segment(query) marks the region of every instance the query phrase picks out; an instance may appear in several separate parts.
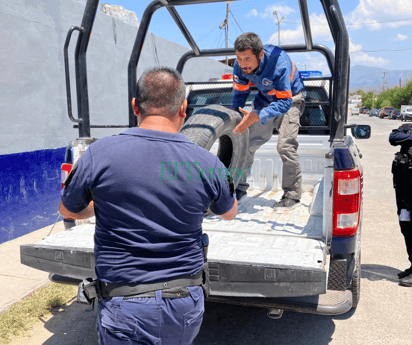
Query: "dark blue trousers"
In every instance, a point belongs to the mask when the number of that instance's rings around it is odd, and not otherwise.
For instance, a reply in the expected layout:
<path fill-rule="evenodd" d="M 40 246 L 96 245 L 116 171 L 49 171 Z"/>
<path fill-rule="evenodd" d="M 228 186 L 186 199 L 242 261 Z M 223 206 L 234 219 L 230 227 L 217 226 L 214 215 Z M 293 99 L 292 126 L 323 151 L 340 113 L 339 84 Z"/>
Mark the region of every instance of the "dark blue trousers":
<path fill-rule="evenodd" d="M 202 288 L 198 286 L 187 287 L 191 295 L 183 298 L 168 298 L 162 299 L 162 291 L 156 291 L 156 297 L 123 299 L 123 297 L 116 297 L 99 301 L 98 305 L 99 311 L 97 330 L 99 334 L 101 345 L 114 345 L 118 344 L 125 345 L 139 344 L 174 345 L 191 345 L 199 332 L 203 317 L 204 309 L 204 297 Z"/>

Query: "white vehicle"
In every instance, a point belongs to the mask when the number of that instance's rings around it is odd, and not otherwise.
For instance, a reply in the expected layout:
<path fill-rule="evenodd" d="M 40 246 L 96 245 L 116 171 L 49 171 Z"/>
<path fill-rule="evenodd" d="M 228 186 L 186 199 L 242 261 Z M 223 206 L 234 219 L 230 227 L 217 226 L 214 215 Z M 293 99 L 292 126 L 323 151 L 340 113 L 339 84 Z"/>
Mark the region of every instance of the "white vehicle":
<path fill-rule="evenodd" d="M 360 113 L 360 112 L 359 108 L 355 107 L 350 109 L 352 110 L 352 115 L 359 115 Z"/>
<path fill-rule="evenodd" d="M 212 214 L 205 216 L 202 227 L 210 239 L 205 272 L 209 301 L 267 308 L 269 318 L 280 318 L 284 310 L 327 315 L 342 314 L 357 306 L 360 298 L 363 173 L 360 153 L 354 138 L 370 138 L 370 126 L 348 125 L 349 38 L 337 0 L 321 0 L 335 41 L 336 57 L 326 46 L 313 44 L 308 21 L 309 15 L 306 0 L 299 0 L 306 44 L 286 47 L 285 51 L 318 51 L 325 56 L 333 77 L 314 78 L 304 81 L 305 108 L 298 137 L 303 193 L 300 206 L 284 214 L 275 213 L 272 207 L 275 201 L 281 199 L 282 163 L 277 151 L 277 137 L 275 129 L 271 139 L 256 152 L 252 170 L 248 180 L 251 186 L 246 197 L 240 199 L 236 220 L 228 222 Z M 215 153 L 230 171 L 243 168 L 245 164 L 245 153 L 249 144 L 248 130 L 240 135 L 233 134 L 233 130 L 242 119 L 238 113 L 229 109 L 233 97 L 232 82 L 187 83 L 188 97 L 187 119 L 181 132 L 198 145 Z M 75 226 L 45 238 L 37 243 L 21 246 L 21 263 L 49 272 L 51 280 L 65 283 L 78 282 L 87 278 L 95 279 L 94 240 L 95 224 L 92 222 Z M 176 67 L 182 74 L 185 61 L 198 56 L 214 56 L 233 55 L 235 50 L 221 49 L 200 50 L 172 5 L 185 3 L 179 0 L 159 0 L 151 3 L 144 13 L 129 64 L 129 104 L 134 92 L 139 54 L 148 31 L 148 24 L 154 11 L 166 5 L 193 49 L 183 55 Z M 79 125 L 80 138 L 68 147 L 65 165 L 74 164 L 73 147 L 82 143 L 82 152 L 89 144 L 84 137 L 90 137 L 89 115 L 79 106 L 79 116 L 84 120 Z M 90 30 L 98 0 L 87 0 L 85 17 Z M 256 95 L 257 89 L 252 87 L 246 102 L 246 110 Z M 131 108 L 129 115 L 130 127 L 137 125 Z M 91 32 L 84 32 L 77 40 L 88 40 Z M 211 2 L 217 0 L 190 0 L 189 4 Z M 79 79 L 85 76 L 85 70 L 75 74 Z M 87 44 L 80 43 L 80 47 L 87 49 Z M 80 101 L 88 102 L 86 96 Z"/>
<path fill-rule="evenodd" d="M 402 104 L 400 113 L 401 119 L 401 121 L 405 121 L 412 120 L 412 105 L 403 105 Z"/>

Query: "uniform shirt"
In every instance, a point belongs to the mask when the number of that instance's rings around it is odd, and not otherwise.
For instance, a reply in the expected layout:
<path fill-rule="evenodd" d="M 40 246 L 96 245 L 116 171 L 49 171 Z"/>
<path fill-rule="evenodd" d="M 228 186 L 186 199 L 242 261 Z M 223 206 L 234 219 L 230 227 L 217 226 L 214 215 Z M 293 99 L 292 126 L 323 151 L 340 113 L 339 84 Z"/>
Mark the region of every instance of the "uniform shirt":
<path fill-rule="evenodd" d="M 259 91 L 254 101 L 255 112 L 259 115 L 262 125 L 266 124 L 268 118 L 276 117 L 287 112 L 292 107 L 292 97 L 302 90 L 304 86 L 297 69 L 285 51 L 278 47 L 271 45 L 264 45 L 264 55 L 257 70 L 254 74 L 248 75 L 243 73 L 237 61 L 235 61 L 233 73 L 233 88 L 234 96 L 232 102 L 231 108 L 238 111 L 239 106 L 243 108 L 249 95 L 251 86 L 256 86 Z"/>
<path fill-rule="evenodd" d="M 401 145 L 401 150 L 399 151 L 403 154 L 407 154 L 410 147 L 412 147 L 412 133 L 405 133 L 405 130 L 401 129 L 402 126 L 397 129 L 392 130 L 392 133 L 390 134 L 389 141 L 392 146 L 396 146 Z"/>
<path fill-rule="evenodd" d="M 62 203 L 71 212 L 81 212 L 93 199 L 96 218 L 95 247 L 96 278 L 109 283 L 145 283 L 174 278 L 199 272 L 204 262 L 201 237 L 203 216 L 211 202 L 210 209 L 217 214 L 224 214 L 233 207 L 235 197 L 231 191 L 225 172 L 225 167 L 218 158 L 206 150 L 194 144 L 183 134 L 171 133 L 138 128 L 131 128 L 118 135 L 103 138 L 92 144 L 81 157 L 70 182 L 62 191 Z"/>

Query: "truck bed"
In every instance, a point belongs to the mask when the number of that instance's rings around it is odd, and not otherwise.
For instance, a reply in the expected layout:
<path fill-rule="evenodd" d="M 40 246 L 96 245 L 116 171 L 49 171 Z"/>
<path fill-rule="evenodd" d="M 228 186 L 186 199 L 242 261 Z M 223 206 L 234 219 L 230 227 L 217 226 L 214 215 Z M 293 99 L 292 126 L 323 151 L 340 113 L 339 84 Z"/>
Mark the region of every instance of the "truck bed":
<path fill-rule="evenodd" d="M 302 197 L 300 206 L 287 213 L 276 213 L 271 206 L 282 197 L 283 192 L 267 191 L 253 191 L 248 193 L 247 197 L 242 199 L 238 206 L 238 214 L 233 221 L 223 220 L 220 216 L 213 215 L 206 217 L 203 223 L 203 231 L 208 233 L 211 245 L 208 254 L 209 260 L 228 263 L 235 262 L 247 264 L 264 264 L 269 267 L 289 268 L 293 267 L 308 268 L 321 267 L 318 262 L 323 262 L 322 221 L 322 216 L 317 214 L 311 215 L 310 210 L 312 202 L 313 193 L 304 192 Z"/>
<path fill-rule="evenodd" d="M 249 297 L 260 298 L 314 296 L 325 293 L 328 279 L 329 257 L 325 237 L 325 224 L 329 220 L 324 220 L 325 208 L 329 204 L 322 201 L 327 193 L 324 189 L 325 167 L 325 154 L 329 149 L 328 136 L 303 136 L 298 136 L 300 161 L 302 170 L 302 187 L 303 193 L 300 206 L 287 213 L 275 213 L 272 208 L 274 202 L 280 200 L 283 192 L 280 187 L 282 176 L 281 161 L 276 149 L 277 137 L 276 135 L 256 152 L 254 164 L 249 178 L 250 188 L 247 195 L 239 203 L 239 213 L 233 221 L 226 221 L 215 215 L 206 216 L 203 223 L 203 231 L 209 234 L 210 241 L 208 256 L 211 296 L 222 297 Z M 21 246 L 21 260 L 23 264 L 52 273 L 77 279 L 95 277 L 94 266 L 93 237 L 95 229 L 94 224 L 84 224 L 47 237 L 38 243 Z M 218 150 L 214 145 L 210 152 Z"/>
<path fill-rule="evenodd" d="M 273 191 L 252 191 L 239 202 L 239 213 L 233 221 L 226 221 L 215 215 L 207 216 L 203 223 L 203 231 L 209 234 L 210 242 L 208 256 L 211 295 L 218 296 L 251 297 L 283 297 L 316 295 L 326 292 L 327 276 L 329 261 L 326 247 L 322 239 L 322 216 L 315 213 L 319 207 L 316 195 L 324 194 L 322 188 L 316 187 L 314 193 L 304 191 L 300 206 L 287 213 L 280 214 L 273 211 L 272 206 L 276 199 L 280 198 L 282 193 Z M 91 223 L 77 226 L 47 237 L 34 244 L 21 246 L 21 259 L 23 264 L 48 272 L 77 279 L 95 277 L 94 266 L 94 240 L 95 224 Z"/>

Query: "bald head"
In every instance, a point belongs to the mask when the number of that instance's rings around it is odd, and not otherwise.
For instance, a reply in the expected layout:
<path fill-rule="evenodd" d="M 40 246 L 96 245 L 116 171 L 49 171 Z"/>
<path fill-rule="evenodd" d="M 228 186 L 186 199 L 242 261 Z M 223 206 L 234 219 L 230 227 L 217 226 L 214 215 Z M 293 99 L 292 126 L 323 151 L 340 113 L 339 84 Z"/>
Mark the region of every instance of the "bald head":
<path fill-rule="evenodd" d="M 160 113 L 166 117 L 171 118 L 176 114 L 185 98 L 185 85 L 181 76 L 176 70 L 168 67 L 157 67 L 146 70 L 137 82 L 135 99 L 139 105 L 139 109 L 142 116 L 150 116 L 152 112 Z"/>

